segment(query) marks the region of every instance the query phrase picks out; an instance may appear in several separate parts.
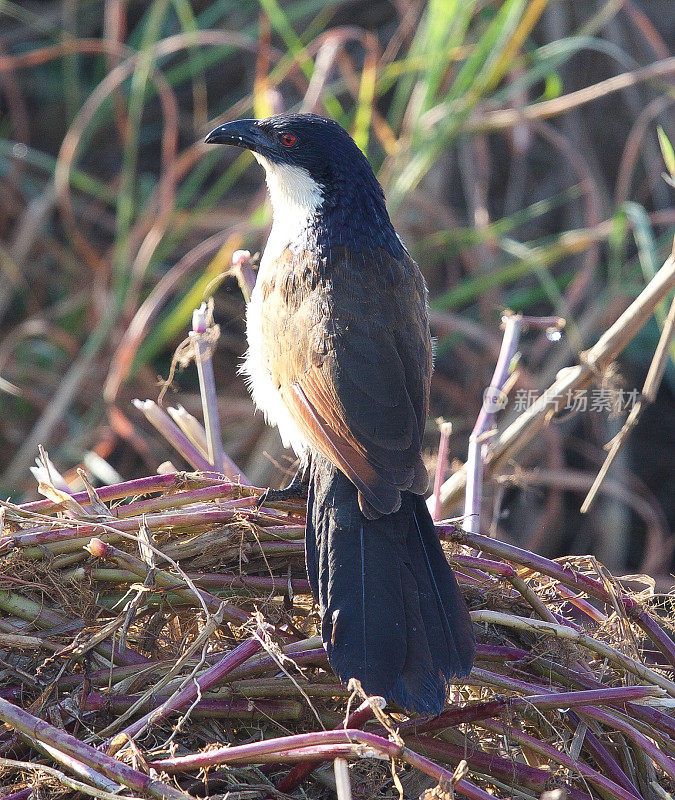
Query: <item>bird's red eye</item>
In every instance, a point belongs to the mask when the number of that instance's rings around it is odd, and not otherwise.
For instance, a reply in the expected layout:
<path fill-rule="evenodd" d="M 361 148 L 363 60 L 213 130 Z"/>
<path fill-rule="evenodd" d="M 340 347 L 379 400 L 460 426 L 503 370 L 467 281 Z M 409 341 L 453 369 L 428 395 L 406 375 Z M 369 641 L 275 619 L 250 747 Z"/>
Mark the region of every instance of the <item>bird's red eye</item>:
<path fill-rule="evenodd" d="M 287 147 L 291 147 L 295 144 L 297 140 L 296 136 L 292 133 L 287 132 L 280 134 L 280 139 L 283 145 Z"/>

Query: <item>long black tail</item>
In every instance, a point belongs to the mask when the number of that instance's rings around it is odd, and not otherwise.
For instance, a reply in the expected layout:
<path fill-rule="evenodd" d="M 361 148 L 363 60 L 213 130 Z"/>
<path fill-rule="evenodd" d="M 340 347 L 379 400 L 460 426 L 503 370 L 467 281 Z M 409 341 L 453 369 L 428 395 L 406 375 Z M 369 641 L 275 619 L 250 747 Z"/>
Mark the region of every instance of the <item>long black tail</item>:
<path fill-rule="evenodd" d="M 471 619 L 452 571 L 447 562 L 423 497 L 403 491 L 400 511 L 374 520 L 365 519 L 359 508 L 357 490 L 350 480 L 322 456 L 313 456 L 308 497 L 306 548 L 308 577 L 322 614 L 322 637 L 333 669 L 345 683 L 351 677 L 358 678 L 368 694 L 381 696 L 422 713 L 440 713 L 444 705 L 448 683 L 453 676 L 466 676 L 472 668 L 475 646 Z"/>

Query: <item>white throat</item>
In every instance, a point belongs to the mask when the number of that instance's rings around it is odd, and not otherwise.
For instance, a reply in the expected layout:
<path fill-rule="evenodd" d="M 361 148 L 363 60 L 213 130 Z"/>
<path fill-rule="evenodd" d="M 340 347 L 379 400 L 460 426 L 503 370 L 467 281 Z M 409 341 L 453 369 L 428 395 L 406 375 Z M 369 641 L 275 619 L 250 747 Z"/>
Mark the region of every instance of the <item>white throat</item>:
<path fill-rule="evenodd" d="M 262 164 L 266 172 L 266 178 L 273 210 L 273 225 L 261 261 L 262 270 L 281 254 L 283 250 L 296 240 L 308 225 L 312 217 L 322 203 L 323 199 L 320 186 L 315 182 L 307 170 L 301 167 L 284 164 L 274 163 L 254 152 L 255 158 Z"/>

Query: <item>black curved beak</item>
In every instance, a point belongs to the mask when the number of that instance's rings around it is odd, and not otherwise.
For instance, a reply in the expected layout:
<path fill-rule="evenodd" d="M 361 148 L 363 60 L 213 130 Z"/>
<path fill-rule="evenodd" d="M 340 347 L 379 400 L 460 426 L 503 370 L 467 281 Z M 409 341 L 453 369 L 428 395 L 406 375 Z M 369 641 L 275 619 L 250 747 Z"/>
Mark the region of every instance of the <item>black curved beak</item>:
<path fill-rule="evenodd" d="M 209 133 L 205 139 L 205 143 L 220 144 L 228 144 L 257 151 L 264 143 L 262 132 L 258 126 L 258 121 L 254 119 L 243 119 L 226 123 L 216 128 Z"/>

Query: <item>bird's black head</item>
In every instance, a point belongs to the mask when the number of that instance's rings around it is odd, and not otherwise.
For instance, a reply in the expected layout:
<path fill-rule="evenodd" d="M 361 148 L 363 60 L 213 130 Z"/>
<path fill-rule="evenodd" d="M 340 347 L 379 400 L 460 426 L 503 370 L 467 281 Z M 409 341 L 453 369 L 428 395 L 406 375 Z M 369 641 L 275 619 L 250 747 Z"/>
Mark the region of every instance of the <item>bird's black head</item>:
<path fill-rule="evenodd" d="M 317 114 L 279 114 L 263 120 L 245 119 L 227 123 L 213 130 L 206 138 L 206 143 L 224 143 L 248 149 L 271 164 L 282 164 L 304 168 L 317 184 L 327 188 L 331 181 L 338 180 L 344 172 L 370 170 L 369 164 L 351 137 L 338 123 Z"/>
<path fill-rule="evenodd" d="M 229 144 L 251 150 L 265 168 L 275 213 L 290 203 L 302 203 L 304 198 L 313 203 L 313 225 L 323 228 L 321 237 L 359 250 L 369 246 L 383 246 L 393 254 L 400 255 L 401 245 L 391 225 L 386 209 L 382 190 L 367 159 L 346 131 L 337 123 L 318 115 L 297 113 L 276 115 L 262 120 L 247 119 L 229 122 L 213 130 L 206 138 L 206 142 Z"/>

